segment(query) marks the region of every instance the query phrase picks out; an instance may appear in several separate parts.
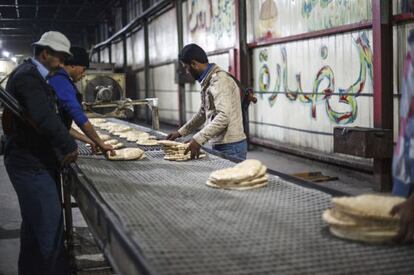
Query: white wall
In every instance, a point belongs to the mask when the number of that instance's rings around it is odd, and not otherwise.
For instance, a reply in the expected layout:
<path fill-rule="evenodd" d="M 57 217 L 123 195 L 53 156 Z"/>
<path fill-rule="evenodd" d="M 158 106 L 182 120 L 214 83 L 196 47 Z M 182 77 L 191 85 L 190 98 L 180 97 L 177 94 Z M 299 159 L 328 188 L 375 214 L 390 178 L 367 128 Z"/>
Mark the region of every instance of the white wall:
<path fill-rule="evenodd" d="M 144 67 L 145 59 L 145 50 L 144 37 L 144 33 L 143 29 L 141 29 L 133 33 L 128 37 L 127 38 L 127 64 L 131 69 L 136 70 L 136 69 Z"/>
<path fill-rule="evenodd" d="M 162 66 L 156 67 L 150 70 L 151 72 L 151 89 L 154 93 L 154 96 L 159 99 L 159 112 L 160 120 L 178 125 L 179 121 L 179 114 L 178 91 L 178 86 L 174 83 L 175 75 L 174 64 L 170 64 Z"/>

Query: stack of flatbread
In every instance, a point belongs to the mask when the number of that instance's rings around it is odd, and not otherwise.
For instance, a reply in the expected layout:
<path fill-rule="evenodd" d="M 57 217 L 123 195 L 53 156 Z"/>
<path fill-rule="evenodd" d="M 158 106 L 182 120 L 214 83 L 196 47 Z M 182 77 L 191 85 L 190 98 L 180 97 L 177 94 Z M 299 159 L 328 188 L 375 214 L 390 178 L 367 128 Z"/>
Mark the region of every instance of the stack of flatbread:
<path fill-rule="evenodd" d="M 326 210 L 323 214 L 323 219 L 329 226 L 330 232 L 334 235 L 341 238 L 358 241 L 373 243 L 383 243 L 391 241 L 396 235 L 399 229 L 399 217 L 388 214 L 394 206 L 405 201 L 405 199 L 400 197 L 368 194 L 354 197 L 332 198 L 333 208 Z"/>
<path fill-rule="evenodd" d="M 165 155 L 164 158 L 165 160 L 176 161 L 186 161 L 191 160 L 191 153 L 184 154 L 185 150 L 187 149 L 189 144 L 180 143 L 175 141 L 166 140 L 165 140 L 158 141 L 158 144 L 161 145 Z M 207 156 L 206 155 L 204 151 L 200 151 L 200 153 L 199 158 L 203 158 Z"/>
<path fill-rule="evenodd" d="M 107 152 L 107 158 L 110 160 L 139 160 L 145 158 L 145 154 L 144 151 L 138 148 L 122 148 L 124 149 L 115 150 L 116 155 L 111 157 L 110 152 Z"/>
<path fill-rule="evenodd" d="M 259 160 L 250 159 L 242 162 L 231 168 L 228 168 L 215 171 L 211 173 L 206 183 L 209 186 L 217 188 L 240 190 L 247 190 L 261 187 L 267 185 L 268 181 L 268 177 L 266 174 L 267 169 Z"/>

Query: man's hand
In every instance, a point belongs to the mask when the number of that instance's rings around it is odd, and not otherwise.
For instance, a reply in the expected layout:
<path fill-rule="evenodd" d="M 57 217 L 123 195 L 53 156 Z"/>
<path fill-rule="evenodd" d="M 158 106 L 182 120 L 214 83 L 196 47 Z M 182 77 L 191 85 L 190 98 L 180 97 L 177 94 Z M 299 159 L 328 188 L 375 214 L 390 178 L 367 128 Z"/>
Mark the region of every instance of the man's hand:
<path fill-rule="evenodd" d="M 76 150 L 64 156 L 63 160 L 62 161 L 62 166 L 66 166 L 71 163 L 76 161 L 78 156 L 78 150 Z"/>
<path fill-rule="evenodd" d="M 92 154 L 96 154 L 97 152 L 97 147 L 95 143 L 91 141 L 91 142 L 86 143 L 90 146 L 92 153 Z"/>
<path fill-rule="evenodd" d="M 112 146 L 113 145 L 105 144 L 103 141 L 99 146 L 101 150 L 104 154 L 109 151 L 111 156 L 115 156 L 116 154 Z"/>
<path fill-rule="evenodd" d="M 399 231 L 397 235 L 394 239 L 394 241 L 402 243 L 408 243 L 414 241 L 414 194 L 404 202 L 393 207 L 390 213 L 392 215 L 400 215 L 400 227 Z"/>
<path fill-rule="evenodd" d="M 201 145 L 200 145 L 193 139 L 192 138 L 188 145 L 187 149 L 185 150 L 184 155 L 185 155 L 189 152 L 191 152 L 191 159 L 199 158 Z"/>
<path fill-rule="evenodd" d="M 182 136 L 181 135 L 178 131 L 176 131 L 171 133 L 167 136 L 167 138 L 165 139 L 170 140 L 174 140 Z"/>

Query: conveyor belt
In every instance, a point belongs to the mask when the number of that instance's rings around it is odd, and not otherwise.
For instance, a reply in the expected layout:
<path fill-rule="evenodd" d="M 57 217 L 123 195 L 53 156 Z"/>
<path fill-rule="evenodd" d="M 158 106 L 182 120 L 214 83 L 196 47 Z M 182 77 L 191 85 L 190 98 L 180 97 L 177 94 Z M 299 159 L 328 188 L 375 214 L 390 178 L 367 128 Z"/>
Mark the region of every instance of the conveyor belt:
<path fill-rule="evenodd" d="M 302 187 L 273 176 L 267 187 L 244 192 L 219 190 L 206 187 L 205 182 L 212 170 L 233 166 L 232 162 L 210 155 L 209 159 L 186 162 L 169 162 L 162 159 L 162 152 L 149 150 L 147 159 L 143 161 L 121 162 L 109 162 L 102 159 L 81 158 L 78 163 L 81 173 L 77 175 L 79 180 L 75 186 L 74 195 L 78 198 L 89 223 L 109 258 L 119 272 L 125 274 L 135 274 L 139 271 L 160 274 L 397 274 L 414 274 L 414 246 L 386 246 L 368 245 L 341 240 L 331 236 L 321 218 L 322 211 L 330 206 L 330 194 Z"/>

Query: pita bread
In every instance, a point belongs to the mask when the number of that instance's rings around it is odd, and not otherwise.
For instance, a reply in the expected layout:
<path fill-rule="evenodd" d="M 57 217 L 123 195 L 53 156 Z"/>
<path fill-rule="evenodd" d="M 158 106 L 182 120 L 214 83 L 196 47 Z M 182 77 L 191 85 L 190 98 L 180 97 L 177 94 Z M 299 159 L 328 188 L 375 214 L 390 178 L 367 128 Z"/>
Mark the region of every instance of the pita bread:
<path fill-rule="evenodd" d="M 111 139 L 111 136 L 104 134 L 100 135 L 99 134 L 99 138 L 103 141 L 106 141 Z"/>
<path fill-rule="evenodd" d="M 355 216 L 344 213 L 335 209 L 328 209 L 324 211 L 322 216 L 323 220 L 330 225 L 340 227 L 357 228 L 360 230 L 385 229 L 398 229 L 399 225 L 398 221 L 385 221 L 369 219 L 362 217 Z"/>
<path fill-rule="evenodd" d="M 118 144 L 114 144 L 112 145 L 113 149 L 119 149 L 124 147 L 124 144 L 122 143 L 116 143 Z"/>
<path fill-rule="evenodd" d="M 136 131 L 132 131 L 134 132 L 130 132 L 125 135 L 123 135 L 121 136 L 127 139 L 127 140 L 131 142 L 135 142 L 139 140 L 146 140 L 149 136 L 149 134 L 144 132 Z"/>
<path fill-rule="evenodd" d="M 266 174 L 267 166 L 262 165 L 260 161 L 256 160 L 246 160 L 234 166 L 234 167 L 218 170 L 211 173 L 207 182 L 205 183 L 209 186 L 218 188 L 238 190 L 247 190 L 260 187 L 267 185 L 268 181 L 268 177 Z"/>
<path fill-rule="evenodd" d="M 100 118 L 89 118 L 89 122 L 93 124 L 96 123 L 102 123 L 106 122 L 106 119 Z"/>
<path fill-rule="evenodd" d="M 205 184 L 211 187 L 225 189 L 233 190 L 237 190 L 241 191 L 253 189 L 262 187 L 267 185 L 268 184 L 268 180 L 267 175 L 266 177 L 262 177 L 262 178 L 244 182 L 244 185 L 219 185 L 212 182 L 208 180 Z"/>
<path fill-rule="evenodd" d="M 123 149 L 115 150 L 116 155 L 115 156 L 111 156 L 109 152 L 107 154 L 108 159 L 111 160 L 131 160 L 142 159 L 145 152 L 138 148 L 125 148 Z"/>
<path fill-rule="evenodd" d="M 158 145 L 158 141 L 154 140 L 153 140 L 147 139 L 149 140 L 138 140 L 136 143 L 136 144 L 144 146 L 154 146 Z"/>
<path fill-rule="evenodd" d="M 371 231 L 367 231 L 351 230 L 335 226 L 330 226 L 330 232 L 334 235 L 340 238 L 357 241 L 372 243 L 384 243 L 391 242 L 393 238 L 397 235 L 398 231 L 396 230 Z"/>
<path fill-rule="evenodd" d="M 168 155 L 164 157 L 165 160 L 176 161 L 186 161 L 191 160 L 191 158 L 190 154 L 184 155 L 176 154 L 178 155 Z M 199 156 L 199 159 L 207 157 L 206 156 L 206 154 L 201 153 Z"/>
<path fill-rule="evenodd" d="M 132 129 L 132 128 L 126 125 L 118 124 L 114 124 L 116 125 L 109 125 L 108 130 L 108 131 L 112 133 L 113 132 L 122 132 L 131 131 Z"/>
<path fill-rule="evenodd" d="M 263 169 L 261 162 L 257 160 L 246 160 L 242 162 L 231 168 L 224 169 L 215 171 L 210 175 L 209 180 L 218 183 L 228 183 L 226 184 L 244 181 L 257 177 Z"/>
<path fill-rule="evenodd" d="M 177 141 L 165 140 L 160 140 L 158 141 L 160 145 L 167 146 L 174 146 L 182 144 L 183 143 L 175 142 Z"/>
<path fill-rule="evenodd" d="M 353 197 L 347 197 L 333 198 L 332 201 L 335 209 L 341 212 L 357 216 L 362 217 L 381 220 L 398 220 L 399 217 L 390 215 L 391 209 L 396 205 L 401 203 L 405 201 L 405 199 L 400 197 L 392 196 L 378 195 L 369 194 Z"/>
<path fill-rule="evenodd" d="M 120 142 L 116 139 L 111 139 L 104 142 L 106 144 L 112 145 L 117 144 Z"/>

